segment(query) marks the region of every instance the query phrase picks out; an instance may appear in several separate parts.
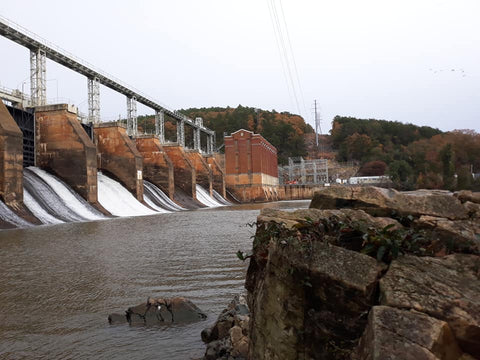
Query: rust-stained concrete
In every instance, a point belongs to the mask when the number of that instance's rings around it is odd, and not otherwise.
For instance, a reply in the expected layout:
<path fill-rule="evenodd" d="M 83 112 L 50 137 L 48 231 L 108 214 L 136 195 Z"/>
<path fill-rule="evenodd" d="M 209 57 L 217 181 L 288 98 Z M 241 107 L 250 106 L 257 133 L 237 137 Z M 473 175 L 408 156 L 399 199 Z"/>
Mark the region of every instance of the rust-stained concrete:
<path fill-rule="evenodd" d="M 207 155 L 204 157 L 212 172 L 212 183 L 213 189 L 219 193 L 222 197 L 226 198 L 225 175 L 224 171 L 217 160 L 214 155 Z"/>
<path fill-rule="evenodd" d="M 16 206 L 23 203 L 23 136 L 21 131 L 1 100 L 0 102 L 0 198 L 8 205 Z"/>
<path fill-rule="evenodd" d="M 184 191 L 188 195 L 196 200 L 196 171 L 194 166 L 187 157 L 185 152 L 183 148 L 177 145 L 168 144 L 164 144 L 163 147 L 169 158 L 172 161 L 174 169 L 174 177 L 175 185 Z"/>
<path fill-rule="evenodd" d="M 212 197 L 212 186 L 213 176 L 211 168 L 203 157 L 198 150 L 188 150 L 185 152 L 187 157 L 195 168 L 196 176 L 196 183 L 203 187 Z"/>
<path fill-rule="evenodd" d="M 149 181 L 156 185 L 173 200 L 174 196 L 174 190 L 175 186 L 174 181 L 174 169 L 172 161 L 168 157 L 161 144 L 159 139 L 152 135 L 143 137 L 136 138 L 136 146 L 138 150 L 143 157 L 143 175 L 144 179 Z"/>
<path fill-rule="evenodd" d="M 56 175 L 63 180 L 91 204 L 97 204 L 97 179 L 96 148 L 81 125 L 77 118 L 76 109 L 66 104 L 41 106 L 35 109 L 36 131 L 36 165 Z"/>
<path fill-rule="evenodd" d="M 139 201 L 143 202 L 143 157 L 137 149 L 135 142 L 129 138 L 124 127 L 115 123 L 103 123 L 95 126 L 94 131 L 98 152 L 98 168 L 122 183 Z"/>

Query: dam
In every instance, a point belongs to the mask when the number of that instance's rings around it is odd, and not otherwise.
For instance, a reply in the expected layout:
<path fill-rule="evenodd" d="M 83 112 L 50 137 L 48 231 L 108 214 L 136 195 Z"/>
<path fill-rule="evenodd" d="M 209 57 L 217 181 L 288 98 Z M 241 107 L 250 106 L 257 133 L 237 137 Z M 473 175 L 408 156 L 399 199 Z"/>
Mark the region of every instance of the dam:
<path fill-rule="evenodd" d="M 251 134 L 241 129 L 233 134 L 250 139 L 228 147 L 225 156 L 216 150 L 216 133 L 204 125 L 202 118 L 191 119 L 1 17 L 0 34 L 26 48 L 30 54 L 30 94 L 0 87 L 0 243 L 0 266 L 3 276 L 0 282 L 0 300 L 4 310 L 1 325 L 0 358 L 71 358 L 130 359 L 140 350 L 142 359 L 182 359 L 202 355 L 204 347 L 199 335 L 202 329 L 213 322 L 227 300 L 243 290 L 246 266 L 236 258 L 236 251 L 249 248 L 253 229 L 246 224 L 252 223 L 261 208 L 299 209 L 307 207 L 308 201 L 274 202 L 278 200 L 301 199 L 314 190 L 298 187 L 281 188 L 275 180 L 277 168 L 276 150 L 258 134 Z M 174 325 L 165 329 L 109 326 L 105 314 L 123 309 L 139 300 L 156 294 L 188 297 L 207 313 L 208 319 L 192 326 Z M 74 104 L 47 102 L 46 58 L 85 76 L 88 90 L 88 115 L 81 114 Z M 102 121 L 100 114 L 100 86 L 105 86 L 126 97 L 126 121 Z M 155 111 L 154 133 L 140 132 L 137 122 L 137 102 Z M 164 134 L 166 117 L 176 124 L 176 137 L 171 139 Z"/>

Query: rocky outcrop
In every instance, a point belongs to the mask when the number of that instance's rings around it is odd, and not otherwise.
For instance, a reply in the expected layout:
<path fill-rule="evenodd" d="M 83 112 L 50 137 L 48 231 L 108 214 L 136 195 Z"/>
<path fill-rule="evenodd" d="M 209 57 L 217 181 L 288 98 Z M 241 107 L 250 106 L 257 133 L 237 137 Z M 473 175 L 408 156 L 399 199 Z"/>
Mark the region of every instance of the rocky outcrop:
<path fill-rule="evenodd" d="M 190 301 L 181 297 L 173 298 L 160 298 L 156 299 L 150 298 L 146 302 L 130 308 L 123 314 L 112 314 L 107 317 L 110 324 L 115 325 L 126 323 L 133 325 L 148 325 L 146 326 L 174 323 L 181 323 L 194 322 L 205 319 L 207 316 L 195 305 Z"/>
<path fill-rule="evenodd" d="M 465 251 L 461 248 L 474 246 L 476 250 L 480 250 L 480 193 L 468 191 L 461 191 L 454 193 L 442 190 L 420 190 L 408 192 L 399 192 L 395 190 L 373 187 L 336 187 L 326 188 L 315 193 L 309 208 L 324 209 L 350 209 L 361 210 L 376 217 L 381 216 L 385 219 L 394 218 L 407 223 L 414 222 L 414 228 L 422 230 L 432 243 L 441 243 L 447 246 L 455 247 L 455 251 Z M 437 251 L 442 252 L 441 246 L 437 247 Z"/>
<path fill-rule="evenodd" d="M 402 215 L 406 215 L 417 216 L 426 215 L 454 220 L 465 219 L 469 218 L 467 209 L 462 204 L 458 197 L 447 191 L 443 191 L 439 190 L 433 191 L 420 190 L 408 192 L 400 192 L 393 189 L 389 189 L 374 187 L 362 187 L 327 187 L 320 191 L 316 192 L 310 205 L 311 208 L 324 209 L 331 209 L 346 208 L 361 209 L 373 215 L 391 216 L 393 212 Z"/>
<path fill-rule="evenodd" d="M 337 190 L 328 190 L 328 197 L 323 192 L 312 201 L 311 209 L 286 212 L 270 209 L 263 210 L 257 220 L 257 229 L 251 255 L 241 254 L 245 258 L 251 257 L 246 282 L 250 312 L 250 359 L 362 359 L 461 359 L 480 358 L 480 253 L 478 245 L 478 225 L 467 208 L 474 197 L 456 196 L 444 191 L 406 193 L 374 188 L 338 188 L 339 199 L 335 198 Z M 339 204 L 348 207 L 338 209 Z"/>
<path fill-rule="evenodd" d="M 386 306 L 374 306 L 369 313 L 368 325 L 353 356 L 357 360 L 380 360 L 389 359 L 418 360 L 459 359 L 462 353 L 447 323 L 419 312 L 402 310 Z"/>
<path fill-rule="evenodd" d="M 378 279 L 386 267 L 369 256 L 320 241 L 303 241 L 280 236 L 278 241 L 267 241 L 256 245 L 247 274 L 246 287 L 249 292 L 249 306 L 253 320 L 250 327 L 250 335 L 253 346 L 248 350 L 251 359 L 266 359 L 327 358 L 334 348 L 341 348 L 347 351 L 352 350 L 366 325 L 368 312 L 375 303 Z M 314 222 L 336 216 L 344 220 L 349 216 L 353 216 L 354 212 L 350 210 L 343 211 L 333 210 L 322 211 L 314 209 L 291 212 L 282 212 L 271 209 L 265 209 L 258 218 L 258 222 L 265 224 L 275 219 L 275 223 L 283 223 L 285 229 L 295 229 L 301 220 L 307 218 Z M 372 217 L 362 211 L 360 217 L 374 221 Z M 260 227 L 258 232 L 262 233 L 269 230 Z"/>
<path fill-rule="evenodd" d="M 480 192 L 474 192 L 466 190 L 462 190 L 455 193 L 454 192 L 454 196 L 458 198 L 462 203 L 469 202 L 480 204 Z"/>
<path fill-rule="evenodd" d="M 412 309 L 426 314 L 430 316 L 447 322 L 463 350 L 480 358 L 480 257 L 475 255 L 455 254 L 439 258 L 407 256 L 401 257 L 391 263 L 388 273 L 380 281 L 380 304 L 405 309 Z"/>
<path fill-rule="evenodd" d="M 245 296 L 241 295 L 237 295 L 220 315 L 215 323 L 210 327 L 203 330 L 201 334 L 202 340 L 208 345 L 203 360 L 235 360 L 246 359 L 248 354 L 249 338 L 248 334 L 249 324 L 249 311 Z"/>

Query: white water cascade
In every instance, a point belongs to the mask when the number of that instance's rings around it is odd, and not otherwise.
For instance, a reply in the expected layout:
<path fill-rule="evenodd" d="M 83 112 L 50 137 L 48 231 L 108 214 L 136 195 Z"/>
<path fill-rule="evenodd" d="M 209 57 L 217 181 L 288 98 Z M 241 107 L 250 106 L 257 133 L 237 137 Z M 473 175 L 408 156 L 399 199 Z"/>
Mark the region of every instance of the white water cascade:
<path fill-rule="evenodd" d="M 184 208 L 178 205 L 174 202 L 158 187 L 154 184 L 148 181 L 144 180 L 144 199 L 147 204 L 153 208 L 159 211 L 165 212 L 176 211 L 185 210 Z"/>
<path fill-rule="evenodd" d="M 204 188 L 197 184 L 196 186 L 197 200 L 208 207 L 215 207 L 224 206 L 224 204 L 222 204 L 212 197 Z"/>
<path fill-rule="evenodd" d="M 98 173 L 98 201 L 103 207 L 113 215 L 118 216 L 138 216 L 159 214 L 158 212 L 148 208 L 140 202 L 123 186 L 118 182 L 99 172 Z"/>
<path fill-rule="evenodd" d="M 60 179 L 36 167 L 29 167 L 24 169 L 24 203 L 34 215 L 44 224 L 55 224 L 65 222 L 84 221 L 105 219 L 106 217 L 93 207 L 85 200 Z"/>
<path fill-rule="evenodd" d="M 18 227 L 28 227 L 32 226 L 32 224 L 21 218 L 16 214 L 1 201 L 0 202 L 0 219 Z"/>
<path fill-rule="evenodd" d="M 217 191 L 213 189 L 213 196 L 216 201 L 224 205 L 233 205 L 230 202 L 223 197 Z"/>

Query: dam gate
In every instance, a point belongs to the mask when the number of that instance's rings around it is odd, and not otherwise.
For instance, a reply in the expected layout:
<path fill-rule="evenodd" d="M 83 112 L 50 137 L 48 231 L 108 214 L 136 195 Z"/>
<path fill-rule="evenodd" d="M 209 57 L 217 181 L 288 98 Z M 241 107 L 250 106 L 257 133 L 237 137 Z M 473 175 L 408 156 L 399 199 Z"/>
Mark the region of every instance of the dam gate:
<path fill-rule="evenodd" d="M 35 117 L 33 109 L 21 109 L 6 105 L 9 112 L 19 127 L 23 134 L 23 166 L 26 167 L 35 165 Z"/>

